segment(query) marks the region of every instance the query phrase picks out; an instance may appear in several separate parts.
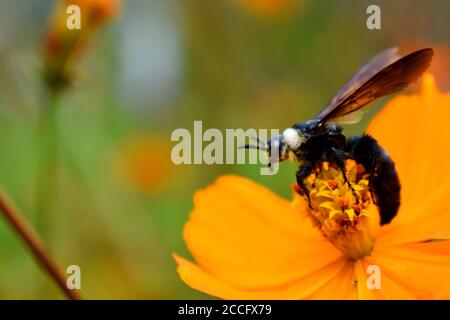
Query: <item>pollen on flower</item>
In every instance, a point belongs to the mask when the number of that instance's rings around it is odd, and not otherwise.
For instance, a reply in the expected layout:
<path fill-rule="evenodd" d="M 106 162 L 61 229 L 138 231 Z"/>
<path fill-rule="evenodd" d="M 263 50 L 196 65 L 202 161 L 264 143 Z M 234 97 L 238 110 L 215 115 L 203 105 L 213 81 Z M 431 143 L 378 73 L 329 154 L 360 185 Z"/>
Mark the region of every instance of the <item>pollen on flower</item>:
<path fill-rule="evenodd" d="M 329 187 L 333 190 L 337 188 L 337 181 L 333 179 L 329 180 L 328 179 L 328 183 Z"/>
<path fill-rule="evenodd" d="M 346 164 L 346 175 L 352 188 L 345 182 L 343 172 L 331 164 L 325 162 L 318 166 L 310 177 L 305 180 L 306 187 L 309 192 L 312 207 L 307 210 L 307 214 L 324 237 L 332 243 L 349 258 L 356 260 L 371 253 L 373 246 L 373 238 L 371 234 L 373 223 L 377 218 L 377 211 L 370 192 L 368 178 L 364 171 L 364 168 L 350 159 Z"/>

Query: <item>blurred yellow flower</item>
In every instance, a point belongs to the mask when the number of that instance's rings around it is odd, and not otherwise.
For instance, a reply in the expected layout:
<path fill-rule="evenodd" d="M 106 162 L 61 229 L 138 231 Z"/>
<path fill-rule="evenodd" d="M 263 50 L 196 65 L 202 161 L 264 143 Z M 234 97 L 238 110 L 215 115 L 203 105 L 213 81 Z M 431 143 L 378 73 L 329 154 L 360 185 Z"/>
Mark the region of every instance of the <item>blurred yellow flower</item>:
<path fill-rule="evenodd" d="M 74 58 L 78 57 L 80 53 L 84 48 L 96 29 L 117 15 L 120 8 L 120 4 L 119 0 L 59 0 L 54 11 L 45 40 L 44 57 L 45 78 L 48 84 L 53 88 L 64 87 L 70 80 L 73 75 L 72 64 L 75 63 Z M 81 29 L 68 29 L 66 23 L 69 16 L 66 10 L 69 5 L 78 5 L 81 13 L 80 17 L 81 25 Z"/>
<path fill-rule="evenodd" d="M 427 299 L 450 298 L 450 279 L 448 275 L 450 268 L 450 173 L 447 162 L 450 157 L 449 135 L 450 95 L 439 92 L 430 74 L 424 76 L 420 94 L 399 96 L 390 101 L 371 123 L 368 130 L 390 153 L 396 163 L 402 185 L 402 202 L 398 213 L 391 223 L 380 227 L 376 208 L 372 201 L 363 170 L 350 161 L 347 167 L 349 178 L 361 200 L 358 204 L 347 186 L 338 181 L 343 178 L 332 166 L 324 165 L 311 177 L 315 182 L 311 195 L 313 210 L 309 209 L 306 199 L 295 193 L 293 203 L 283 199 L 267 189 L 247 179 L 235 176 L 221 177 L 211 186 L 196 193 L 194 197 L 194 208 L 184 230 L 185 241 L 196 262 L 195 264 L 175 255 L 180 276 L 190 287 L 214 296 L 229 299 Z M 374 288 L 369 286 L 372 265 L 380 269 L 380 288 Z"/>
<path fill-rule="evenodd" d="M 145 135 L 141 135 L 129 139 L 123 146 L 119 166 L 120 173 L 130 185 L 140 192 L 149 193 L 153 192 L 164 185 L 168 178 L 174 166 L 170 163 L 170 145 L 160 138 Z"/>
<path fill-rule="evenodd" d="M 276 17 L 292 15 L 294 13 L 302 6 L 304 5 L 305 0 L 234 0 L 244 9 L 251 13 L 264 17 Z"/>

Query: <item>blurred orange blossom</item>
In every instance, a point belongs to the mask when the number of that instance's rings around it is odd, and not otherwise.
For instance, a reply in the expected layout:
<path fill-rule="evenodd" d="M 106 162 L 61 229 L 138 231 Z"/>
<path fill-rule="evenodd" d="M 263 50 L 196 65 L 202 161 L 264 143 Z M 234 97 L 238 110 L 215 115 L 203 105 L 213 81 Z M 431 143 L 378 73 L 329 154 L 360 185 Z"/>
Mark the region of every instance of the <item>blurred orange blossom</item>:
<path fill-rule="evenodd" d="M 59 0 L 56 6 L 52 17 L 49 26 L 45 41 L 44 54 L 45 78 L 51 87 L 62 87 L 69 82 L 73 72 L 71 64 L 75 62 L 73 58 L 79 56 L 82 51 L 96 29 L 117 15 L 120 8 L 120 4 L 119 0 Z M 77 29 L 69 30 L 66 25 L 66 21 L 69 16 L 66 12 L 66 8 L 71 5 L 75 5 L 79 6 L 80 10 L 81 29 Z"/>
<path fill-rule="evenodd" d="M 391 155 L 396 163 L 402 185 L 402 202 L 398 214 L 390 224 L 379 227 L 377 210 L 367 191 L 367 182 L 357 166 L 349 164 L 348 171 L 350 179 L 363 201 L 357 206 L 349 191 L 339 183 L 339 174 L 330 167 L 321 168 L 314 179 L 317 187 L 311 191 L 313 210 L 309 209 L 306 199 L 294 193 L 294 200 L 290 202 L 276 195 L 264 187 L 242 177 L 232 176 L 221 177 L 212 185 L 194 195 L 194 208 L 184 229 L 184 238 L 196 264 L 174 254 L 181 279 L 192 288 L 224 299 L 427 299 L 450 298 L 450 196 L 450 171 L 447 164 L 450 154 L 449 136 L 450 94 L 443 94 L 437 88 L 432 75 L 428 74 L 423 77 L 420 93 L 413 95 L 402 95 L 391 100 L 370 124 L 368 130 Z M 381 288 L 370 290 L 367 284 L 368 268 L 373 264 L 381 269 Z"/>
<path fill-rule="evenodd" d="M 138 191 L 145 193 L 151 193 L 161 188 L 168 179 L 173 167 L 168 161 L 170 157 L 170 145 L 160 138 L 143 134 L 128 139 L 123 145 L 121 149 L 121 157 L 117 167 L 122 178 L 131 186 Z"/>
<path fill-rule="evenodd" d="M 246 10 L 250 12 L 258 15 L 262 17 L 272 18 L 277 17 L 282 17 L 291 15 L 301 8 L 304 4 L 305 0 L 236 0 L 241 7 Z"/>

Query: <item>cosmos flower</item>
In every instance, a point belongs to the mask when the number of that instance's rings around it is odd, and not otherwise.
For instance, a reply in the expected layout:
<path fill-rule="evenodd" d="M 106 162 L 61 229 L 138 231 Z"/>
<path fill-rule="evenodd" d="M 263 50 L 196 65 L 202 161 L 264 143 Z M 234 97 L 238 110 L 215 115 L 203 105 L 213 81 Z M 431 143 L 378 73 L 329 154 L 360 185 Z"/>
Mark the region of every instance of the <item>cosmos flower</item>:
<path fill-rule="evenodd" d="M 50 86 L 55 88 L 59 87 L 63 87 L 70 81 L 73 76 L 73 65 L 77 57 L 79 57 L 92 36 L 93 32 L 118 14 L 120 5 L 119 0 L 59 0 L 56 6 L 52 17 L 49 26 L 45 41 L 44 54 L 45 79 Z M 69 16 L 65 10 L 71 5 L 78 5 L 80 9 L 80 29 L 68 29 L 66 23 Z"/>
<path fill-rule="evenodd" d="M 323 164 L 308 180 L 313 210 L 309 209 L 307 201 L 295 191 L 291 202 L 276 195 L 264 187 L 242 177 L 232 176 L 221 177 L 212 185 L 194 195 L 194 208 L 184 230 L 184 237 L 195 263 L 175 255 L 180 278 L 192 288 L 217 297 L 228 299 L 427 299 L 450 298 L 450 196 L 450 174 L 447 163 L 450 156 L 449 136 L 450 95 L 439 92 L 430 74 L 424 76 L 419 94 L 399 96 L 390 101 L 371 123 L 368 130 L 390 154 L 396 163 L 402 185 L 401 204 L 398 214 L 389 224 L 380 227 L 378 211 L 371 198 L 364 169 L 351 161 L 347 161 L 347 174 L 361 202 L 357 203 L 348 186 L 341 183 L 343 175 L 328 164 Z M 379 269 L 379 286 L 370 286 L 373 267 Z"/>
<path fill-rule="evenodd" d="M 239 6 L 240 6 L 245 10 L 252 14 L 267 18 L 284 17 L 292 15 L 300 10 L 304 5 L 305 0 L 236 0 Z"/>
<path fill-rule="evenodd" d="M 168 163 L 167 159 L 170 155 L 170 146 L 163 138 L 142 134 L 140 134 L 126 140 L 121 149 L 121 157 L 117 160 L 117 168 L 124 181 L 137 191 L 144 193 L 151 193 L 161 188 L 167 181 L 172 171 L 173 167 Z"/>

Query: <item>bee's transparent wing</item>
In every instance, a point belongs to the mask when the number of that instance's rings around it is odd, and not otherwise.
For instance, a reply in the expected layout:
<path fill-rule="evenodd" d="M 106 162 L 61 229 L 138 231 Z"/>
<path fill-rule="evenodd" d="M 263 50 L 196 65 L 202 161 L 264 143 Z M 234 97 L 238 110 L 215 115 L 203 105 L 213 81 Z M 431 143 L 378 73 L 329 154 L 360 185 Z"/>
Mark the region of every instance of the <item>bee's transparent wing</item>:
<path fill-rule="evenodd" d="M 403 90 L 406 87 L 411 83 L 417 80 L 430 64 L 433 53 L 432 49 L 423 49 L 412 53 L 400 59 L 396 55 L 396 48 L 392 48 L 382 52 L 371 60 L 356 73 L 352 78 L 338 93 L 331 101 L 328 105 L 323 108 L 316 118 L 324 122 L 351 123 L 355 123 L 359 121 L 371 102 L 383 96 Z"/>
<path fill-rule="evenodd" d="M 374 57 L 361 67 L 352 77 L 337 93 L 333 98 L 320 112 L 316 117 L 316 119 L 322 119 L 329 114 L 347 98 L 358 89 L 373 76 L 387 66 L 400 58 L 397 53 L 399 48 L 393 47 L 383 51 Z"/>

